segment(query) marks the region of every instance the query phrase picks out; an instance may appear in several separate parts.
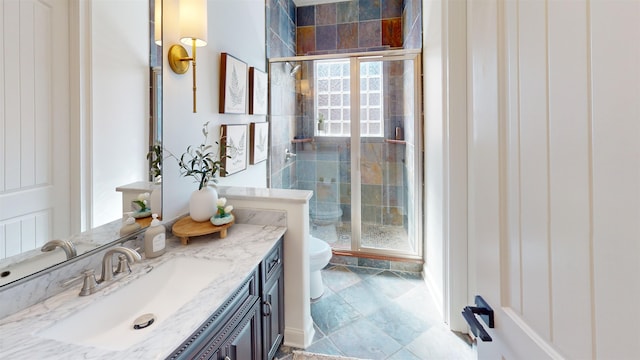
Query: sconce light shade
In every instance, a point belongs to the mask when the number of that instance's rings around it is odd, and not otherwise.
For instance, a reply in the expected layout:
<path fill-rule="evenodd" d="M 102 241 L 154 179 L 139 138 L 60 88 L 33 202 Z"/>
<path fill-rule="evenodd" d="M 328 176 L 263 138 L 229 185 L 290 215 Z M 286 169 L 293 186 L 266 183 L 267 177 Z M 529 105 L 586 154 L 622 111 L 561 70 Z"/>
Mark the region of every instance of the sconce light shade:
<path fill-rule="evenodd" d="M 180 0 L 180 41 L 187 46 L 193 46 L 193 40 L 195 40 L 195 46 L 198 47 L 206 46 L 207 42 L 208 25 L 207 18 L 207 0 Z"/>
<path fill-rule="evenodd" d="M 158 46 L 162 46 L 162 0 L 155 0 L 154 5 L 154 41 Z"/>

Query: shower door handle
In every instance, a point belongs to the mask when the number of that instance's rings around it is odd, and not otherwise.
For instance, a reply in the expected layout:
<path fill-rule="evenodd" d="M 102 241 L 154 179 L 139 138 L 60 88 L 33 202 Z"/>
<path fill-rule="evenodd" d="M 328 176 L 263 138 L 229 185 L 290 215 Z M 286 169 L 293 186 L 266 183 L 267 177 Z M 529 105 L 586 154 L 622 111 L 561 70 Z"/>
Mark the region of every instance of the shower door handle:
<path fill-rule="evenodd" d="M 290 151 L 287 147 L 285 150 L 285 162 L 289 161 L 291 159 L 296 157 L 296 154 L 291 152 Z"/>

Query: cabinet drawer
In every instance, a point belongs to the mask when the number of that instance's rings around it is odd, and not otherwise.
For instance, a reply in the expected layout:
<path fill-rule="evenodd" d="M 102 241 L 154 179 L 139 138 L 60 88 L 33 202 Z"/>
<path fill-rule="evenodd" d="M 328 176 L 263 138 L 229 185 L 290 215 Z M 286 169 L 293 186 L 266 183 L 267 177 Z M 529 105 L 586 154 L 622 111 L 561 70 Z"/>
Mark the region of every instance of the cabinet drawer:
<path fill-rule="evenodd" d="M 261 283 L 263 286 L 272 278 L 277 275 L 279 271 L 283 266 L 283 253 L 282 238 L 280 238 L 272 250 L 270 251 L 261 264 Z"/>

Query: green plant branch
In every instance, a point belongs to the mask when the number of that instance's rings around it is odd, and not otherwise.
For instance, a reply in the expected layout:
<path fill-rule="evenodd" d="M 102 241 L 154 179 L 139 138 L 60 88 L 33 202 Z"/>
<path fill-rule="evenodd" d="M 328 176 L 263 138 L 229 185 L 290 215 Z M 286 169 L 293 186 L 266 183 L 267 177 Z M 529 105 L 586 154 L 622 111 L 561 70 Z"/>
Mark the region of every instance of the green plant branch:
<path fill-rule="evenodd" d="M 203 125 L 202 133 L 204 138 L 203 143 L 195 147 L 190 144 L 184 153 L 179 158 L 165 148 L 165 150 L 169 155 L 177 160 L 181 176 L 188 177 L 193 177 L 199 185 L 198 190 L 217 182 L 216 173 L 226 173 L 224 169 L 224 165 L 220 160 L 216 160 L 216 152 L 212 150 L 214 146 L 206 144 L 208 136 L 208 122 Z"/>

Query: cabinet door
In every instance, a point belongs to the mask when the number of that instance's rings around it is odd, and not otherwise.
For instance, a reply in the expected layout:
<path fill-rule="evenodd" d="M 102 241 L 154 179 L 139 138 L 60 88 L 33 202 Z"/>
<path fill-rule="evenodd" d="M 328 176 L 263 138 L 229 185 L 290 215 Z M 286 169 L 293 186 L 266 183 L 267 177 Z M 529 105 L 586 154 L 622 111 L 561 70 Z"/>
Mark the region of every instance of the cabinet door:
<path fill-rule="evenodd" d="M 272 359 L 275 355 L 283 339 L 284 323 L 284 278 L 281 270 L 279 273 L 269 281 L 262 296 L 262 317 L 263 339 L 264 346 L 263 351 L 267 359 Z"/>
<path fill-rule="evenodd" d="M 252 309 L 229 337 L 224 346 L 225 352 L 225 356 L 222 360 L 260 360 L 262 357 L 262 345 L 260 315 L 260 311 L 259 302 L 256 302 Z"/>

